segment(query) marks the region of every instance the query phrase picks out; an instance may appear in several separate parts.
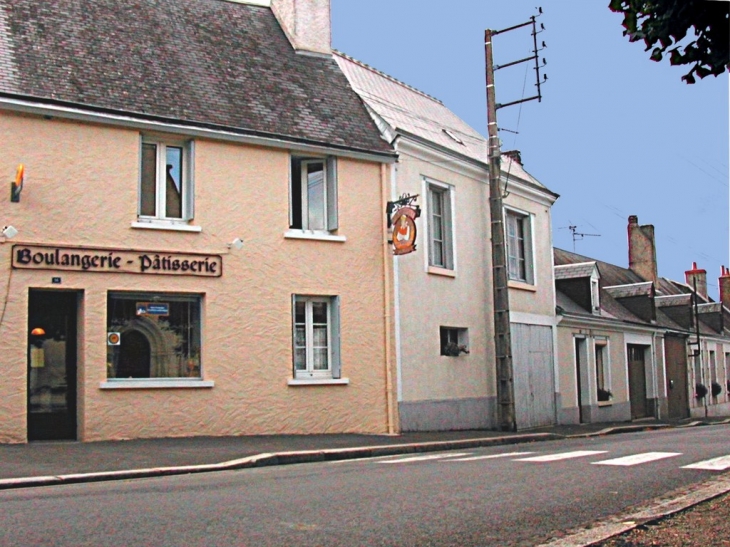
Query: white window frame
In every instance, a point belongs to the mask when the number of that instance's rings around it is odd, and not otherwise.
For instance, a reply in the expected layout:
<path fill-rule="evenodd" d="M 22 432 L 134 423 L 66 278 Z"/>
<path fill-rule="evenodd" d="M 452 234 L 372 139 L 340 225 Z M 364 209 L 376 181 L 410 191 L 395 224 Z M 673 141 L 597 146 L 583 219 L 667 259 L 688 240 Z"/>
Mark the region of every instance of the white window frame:
<path fill-rule="evenodd" d="M 340 310 L 339 297 L 333 296 L 292 295 L 292 376 L 294 380 L 341 380 L 340 344 Z M 312 304 L 316 302 L 323 302 L 327 304 L 327 369 L 314 370 L 314 347 L 312 343 L 314 339 L 314 328 Z M 296 350 L 301 347 L 297 345 L 297 333 L 296 308 L 297 302 L 305 304 L 305 361 L 305 370 L 296 369 Z"/>
<path fill-rule="evenodd" d="M 593 275 L 592 273 L 590 280 L 591 292 L 591 301 L 592 313 L 595 315 L 600 315 L 600 288 L 599 279 L 595 275 L 595 270 Z"/>
<path fill-rule="evenodd" d="M 534 219 L 531 213 L 511 208 L 505 207 L 504 221 L 505 225 L 504 229 L 505 233 L 505 246 L 507 257 L 507 271 L 509 280 L 534 285 L 536 284 L 535 275 L 534 240 L 533 231 Z M 519 225 L 522 230 L 522 244 L 518 251 L 520 251 L 522 256 L 518 255 L 513 255 L 513 250 L 514 244 L 510 242 L 515 238 L 510 236 L 510 224 L 515 222 L 515 226 Z M 523 277 L 520 271 L 515 272 L 511 258 L 514 256 L 518 261 L 522 260 L 524 264 L 525 275 Z"/>
<path fill-rule="evenodd" d="M 427 260 L 427 267 L 453 271 L 456 271 L 456 253 L 454 227 L 454 214 L 455 192 L 454 186 L 438 182 L 424 177 L 425 191 L 427 196 L 426 205 L 428 247 Z M 442 206 L 442 214 L 440 218 L 442 237 L 441 243 L 442 247 L 442 259 L 440 263 L 436 258 L 434 231 L 434 211 L 433 198 L 435 194 L 443 195 Z"/>
<path fill-rule="evenodd" d="M 147 136 L 142 136 L 140 140 L 139 158 L 138 205 L 138 221 L 134 227 L 143 227 L 146 223 L 158 226 L 187 227 L 189 222 L 194 218 L 194 140 L 167 139 Z M 182 148 L 182 168 L 180 173 L 182 194 L 181 217 L 166 217 L 166 183 L 167 147 Z M 142 215 L 142 199 L 144 171 L 142 167 L 144 145 L 156 145 L 155 211 L 154 215 Z"/>
<path fill-rule="evenodd" d="M 290 173 L 289 180 L 290 216 L 289 220 L 290 232 L 306 232 L 315 235 L 327 235 L 339 229 L 338 200 L 337 158 L 333 156 L 321 157 L 303 156 L 292 154 L 289 161 Z M 321 162 L 323 170 L 324 186 L 323 193 L 324 229 L 309 227 L 309 210 L 306 166 Z M 298 193 L 300 222 L 296 223 L 295 202 L 294 195 Z M 293 166 L 294 161 L 299 161 L 299 179 L 295 180 L 296 176 Z M 287 237 L 297 238 L 293 233 L 289 233 Z M 294 224 L 301 224 L 299 227 Z"/>
<path fill-rule="evenodd" d="M 611 393 L 610 358 L 609 340 L 606 338 L 598 337 L 594 339 L 594 349 L 593 354 L 595 373 L 595 384 L 597 401 L 599 405 L 606 405 L 611 404 L 611 398 L 607 401 L 598 401 L 599 378 L 598 363 L 597 359 L 598 355 L 598 349 L 601 348 L 602 360 L 603 389 Z"/>

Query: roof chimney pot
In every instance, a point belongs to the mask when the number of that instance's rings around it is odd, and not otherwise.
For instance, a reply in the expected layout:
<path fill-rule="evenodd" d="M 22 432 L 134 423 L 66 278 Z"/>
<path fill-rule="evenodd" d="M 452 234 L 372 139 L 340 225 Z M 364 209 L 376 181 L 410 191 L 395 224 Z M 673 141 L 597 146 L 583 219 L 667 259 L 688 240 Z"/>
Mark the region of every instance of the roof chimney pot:
<path fill-rule="evenodd" d="M 629 269 L 646 281 L 652 281 L 656 284 L 658 278 L 655 239 L 653 225 L 638 225 L 638 216 L 632 214 L 628 219 L 628 239 L 629 261 Z"/>
<path fill-rule="evenodd" d="M 330 0 L 271 0 L 271 8 L 293 47 L 298 52 L 325 55 L 331 55 L 331 33 Z"/>
<path fill-rule="evenodd" d="M 697 268 L 697 263 L 693 261 L 692 269 L 685 272 L 685 277 L 687 285 L 688 285 L 694 289 L 696 288 L 697 293 L 707 301 L 708 299 L 706 270 Z"/>
<path fill-rule="evenodd" d="M 722 266 L 722 274 L 719 279 L 720 300 L 725 307 L 730 311 L 730 268 L 726 268 L 725 266 Z"/>

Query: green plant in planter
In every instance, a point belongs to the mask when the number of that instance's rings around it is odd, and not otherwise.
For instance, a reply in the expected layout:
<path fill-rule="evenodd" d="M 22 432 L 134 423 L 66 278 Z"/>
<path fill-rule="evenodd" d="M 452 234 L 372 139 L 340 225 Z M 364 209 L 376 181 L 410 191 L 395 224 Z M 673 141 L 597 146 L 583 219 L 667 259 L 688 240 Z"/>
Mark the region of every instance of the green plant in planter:
<path fill-rule="evenodd" d="M 444 355 L 450 356 L 457 357 L 462 353 L 469 354 L 469 351 L 466 345 L 460 345 L 453 342 L 448 342 L 444 347 Z"/>
<path fill-rule="evenodd" d="M 718 382 L 714 381 L 711 384 L 711 392 L 713 397 L 715 397 L 719 396 L 722 392 L 722 387 Z"/>
<path fill-rule="evenodd" d="M 708 393 L 708 389 L 705 385 L 701 383 L 697 383 L 695 387 L 695 396 L 697 399 L 701 399 L 705 397 Z"/>
<path fill-rule="evenodd" d="M 612 392 L 609 390 L 607 390 L 599 388 L 597 392 L 597 397 L 599 402 L 606 402 L 610 400 L 613 396 Z"/>

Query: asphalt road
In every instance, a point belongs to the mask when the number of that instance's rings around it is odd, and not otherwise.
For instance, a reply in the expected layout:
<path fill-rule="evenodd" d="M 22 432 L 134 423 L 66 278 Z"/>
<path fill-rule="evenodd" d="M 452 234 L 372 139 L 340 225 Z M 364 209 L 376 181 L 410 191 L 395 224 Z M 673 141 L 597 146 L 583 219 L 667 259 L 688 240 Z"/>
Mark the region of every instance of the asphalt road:
<path fill-rule="evenodd" d="M 585 525 L 714 476 L 725 471 L 684 467 L 730 454 L 730 429 L 722 425 L 698 428 L 665 430 L 586 439 L 505 446 L 465 451 L 396 456 L 364 460 L 311 464 L 130 481 L 83 484 L 0 492 L 0 546 L 292 546 L 534 546 L 573 528 Z"/>

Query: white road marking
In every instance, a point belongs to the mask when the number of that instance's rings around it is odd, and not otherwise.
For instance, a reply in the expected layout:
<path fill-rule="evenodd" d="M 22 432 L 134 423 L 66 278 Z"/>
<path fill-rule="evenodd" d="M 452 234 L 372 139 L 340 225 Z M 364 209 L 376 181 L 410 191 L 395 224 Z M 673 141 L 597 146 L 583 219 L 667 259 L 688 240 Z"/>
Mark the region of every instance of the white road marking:
<path fill-rule="evenodd" d="M 443 461 L 448 462 L 454 461 L 459 462 L 473 461 L 491 459 L 510 457 L 524 455 L 532 454 L 535 452 L 510 452 L 512 453 L 507 453 L 492 455 L 475 456 L 469 457 L 452 459 Z"/>
<path fill-rule="evenodd" d="M 388 464 L 401 463 L 406 463 L 410 462 L 432 460 L 437 459 L 457 457 L 464 456 L 469 456 L 471 453 L 454 453 L 452 454 L 433 454 L 431 455 L 417 456 L 385 461 L 379 461 L 378 463 Z"/>
<path fill-rule="evenodd" d="M 592 462 L 592 465 L 632 466 L 667 458 L 681 455 L 681 453 L 661 452 L 648 452 L 596 462 Z"/>
<path fill-rule="evenodd" d="M 724 456 L 716 458 L 681 467 L 687 469 L 696 469 L 716 471 L 721 471 L 730 468 L 730 456 Z"/>
<path fill-rule="evenodd" d="M 549 462 L 582 457 L 606 453 L 608 451 L 597 451 L 585 450 L 583 451 L 577 451 L 541 456 L 517 459 L 513 461 L 538 462 Z"/>

